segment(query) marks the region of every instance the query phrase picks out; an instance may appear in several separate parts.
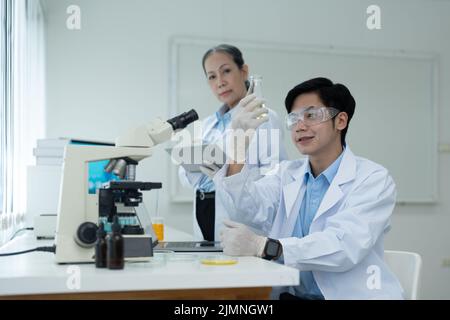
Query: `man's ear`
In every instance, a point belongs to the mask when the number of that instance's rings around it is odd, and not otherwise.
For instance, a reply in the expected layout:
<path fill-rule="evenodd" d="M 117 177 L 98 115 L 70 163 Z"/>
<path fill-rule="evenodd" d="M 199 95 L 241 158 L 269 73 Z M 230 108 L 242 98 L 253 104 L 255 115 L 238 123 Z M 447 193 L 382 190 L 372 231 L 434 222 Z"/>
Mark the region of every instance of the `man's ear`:
<path fill-rule="evenodd" d="M 335 128 L 342 131 L 342 130 L 346 128 L 348 124 L 348 114 L 345 112 L 340 112 L 335 118 L 334 125 L 335 123 Z"/>

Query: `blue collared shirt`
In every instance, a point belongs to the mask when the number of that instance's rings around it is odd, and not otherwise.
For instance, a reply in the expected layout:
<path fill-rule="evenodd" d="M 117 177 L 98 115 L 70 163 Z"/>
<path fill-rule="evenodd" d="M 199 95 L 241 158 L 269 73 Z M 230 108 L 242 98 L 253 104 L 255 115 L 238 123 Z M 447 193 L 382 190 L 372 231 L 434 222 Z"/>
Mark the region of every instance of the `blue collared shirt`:
<path fill-rule="evenodd" d="M 213 143 L 222 138 L 223 134 L 230 124 L 232 115 L 236 108 L 229 109 L 225 104 L 215 113 L 215 117 L 210 118 L 215 122 L 211 128 L 211 130 L 207 131 L 203 137 L 203 143 Z M 205 192 L 211 192 L 215 190 L 214 182 L 207 176 L 203 175 L 199 182 L 198 186 L 198 190 Z"/>
<path fill-rule="evenodd" d="M 299 213 L 297 218 L 295 227 L 292 236 L 301 238 L 307 236 L 309 233 L 310 226 L 327 191 L 337 172 L 344 153 L 343 151 L 340 156 L 324 171 L 315 179 L 312 173 L 309 162 L 307 167 L 307 171 L 304 177 L 304 182 L 306 186 L 306 190 Z M 301 285 L 294 288 L 296 296 L 307 297 L 323 299 L 323 295 L 318 287 L 311 271 L 304 271 L 300 272 Z"/>

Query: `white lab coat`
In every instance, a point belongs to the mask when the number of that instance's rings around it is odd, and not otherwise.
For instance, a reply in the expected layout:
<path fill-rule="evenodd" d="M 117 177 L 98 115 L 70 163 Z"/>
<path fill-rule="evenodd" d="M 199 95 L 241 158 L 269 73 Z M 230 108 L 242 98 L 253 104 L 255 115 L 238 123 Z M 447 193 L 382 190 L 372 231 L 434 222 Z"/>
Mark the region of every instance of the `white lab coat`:
<path fill-rule="evenodd" d="M 355 156 L 347 146 L 336 175 L 328 189 L 312 222 L 309 235 L 302 238 L 293 237 L 292 235 L 306 187 L 304 181 L 308 160 L 284 161 L 276 175 L 262 177 L 251 166 L 245 165 L 241 173 L 225 178 L 226 168 L 222 168 L 216 175 L 213 181 L 225 191 L 225 205 L 232 220 L 239 221 L 259 230 L 264 234 L 272 238 L 279 239 L 282 244 L 284 264 L 305 271 L 312 271 L 315 280 L 325 299 L 403 299 L 403 291 L 400 284 L 383 260 L 384 249 L 383 242 L 384 234 L 390 229 L 390 217 L 395 205 L 396 193 L 395 184 L 385 168 L 369 160 Z M 288 291 L 293 293 L 292 288 L 274 288 L 273 297 L 277 299 L 279 292 Z"/>
<path fill-rule="evenodd" d="M 283 141 L 283 131 L 278 116 L 273 110 L 269 109 L 269 120 L 258 127 L 254 136 L 249 146 L 249 154 L 257 154 L 257 163 L 256 167 L 268 170 L 272 167 L 279 165 L 280 162 L 288 158 Z M 196 204 L 196 199 L 195 192 L 198 188 L 200 180 L 204 173 L 193 172 L 187 172 L 181 165 L 178 172 L 181 183 L 186 186 L 192 187 L 194 191 L 193 197 L 194 201 L 193 210 L 193 220 L 194 240 L 204 240 L 203 236 L 197 221 L 195 212 Z M 224 207 L 223 200 L 223 196 L 220 187 L 215 186 L 215 240 L 218 241 L 219 237 L 219 232 L 223 225 L 223 220 L 229 219 L 227 211 Z M 203 120 L 202 127 L 202 134 L 203 138 L 208 135 L 213 128 L 217 121 L 215 113 Z M 266 136 L 262 131 L 271 129 L 278 129 L 280 134 L 278 141 L 271 141 L 270 135 Z M 225 140 L 226 131 L 218 137 L 216 141 L 221 139 Z M 276 152 L 277 148 L 272 147 L 273 142 L 278 144 L 278 152 Z M 228 112 L 237 111 L 232 109 Z M 230 123 L 227 129 L 232 124 Z"/>

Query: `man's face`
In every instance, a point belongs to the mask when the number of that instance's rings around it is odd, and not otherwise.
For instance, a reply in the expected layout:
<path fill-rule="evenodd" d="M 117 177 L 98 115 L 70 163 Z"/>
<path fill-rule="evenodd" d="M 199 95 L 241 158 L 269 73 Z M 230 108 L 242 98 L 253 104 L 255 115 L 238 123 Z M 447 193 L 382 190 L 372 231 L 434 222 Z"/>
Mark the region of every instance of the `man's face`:
<path fill-rule="evenodd" d="M 303 154 L 311 156 L 317 156 L 325 153 L 337 144 L 341 145 L 340 136 L 340 132 L 346 125 L 346 120 L 344 126 L 340 123 L 340 119 L 336 119 L 337 126 L 333 125 L 334 118 L 320 123 L 309 126 L 305 125 L 301 120 L 291 128 L 291 137 L 293 142 L 299 151 Z M 301 111 L 311 107 L 320 108 L 325 106 L 316 93 L 305 93 L 298 96 L 294 101 L 291 112 L 301 112 Z M 346 113 L 341 113 L 337 116 L 344 115 Z"/>

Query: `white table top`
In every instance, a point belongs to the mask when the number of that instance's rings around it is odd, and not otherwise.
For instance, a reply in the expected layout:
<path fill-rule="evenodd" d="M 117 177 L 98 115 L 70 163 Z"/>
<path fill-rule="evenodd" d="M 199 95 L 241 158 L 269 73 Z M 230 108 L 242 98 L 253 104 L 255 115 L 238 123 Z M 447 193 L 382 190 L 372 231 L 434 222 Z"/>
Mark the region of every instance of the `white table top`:
<path fill-rule="evenodd" d="M 299 285 L 299 273 L 296 269 L 254 257 L 236 257 L 238 263 L 234 265 L 216 266 L 205 265 L 200 263 L 200 258 L 210 254 L 199 253 L 189 254 L 169 254 L 157 253 L 151 262 L 127 262 L 123 270 L 96 269 L 93 264 L 63 265 L 56 264 L 52 253 L 42 252 L 33 252 L 28 254 L 6 257 L 0 257 L 0 296 L 13 295 L 101 292 L 155 290 L 254 287 L 265 287 Z M 15 239 L 1 248 L 0 253 L 11 252 L 34 248 L 38 246 L 45 246 L 52 245 L 53 241 L 36 241 L 32 232 L 19 236 Z M 166 227 L 166 240 L 191 240 L 191 235 Z"/>

